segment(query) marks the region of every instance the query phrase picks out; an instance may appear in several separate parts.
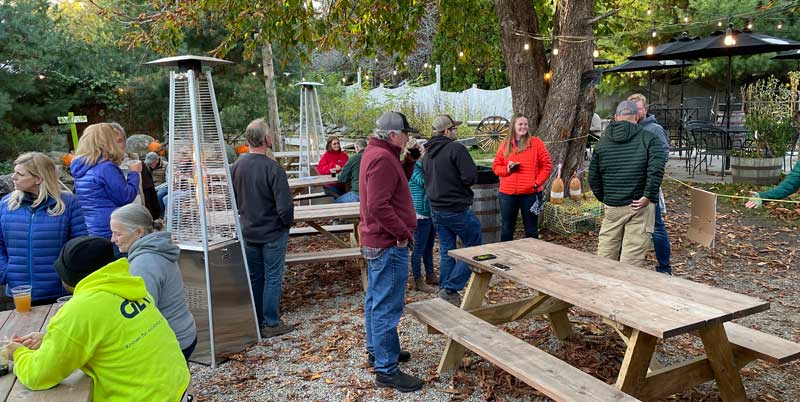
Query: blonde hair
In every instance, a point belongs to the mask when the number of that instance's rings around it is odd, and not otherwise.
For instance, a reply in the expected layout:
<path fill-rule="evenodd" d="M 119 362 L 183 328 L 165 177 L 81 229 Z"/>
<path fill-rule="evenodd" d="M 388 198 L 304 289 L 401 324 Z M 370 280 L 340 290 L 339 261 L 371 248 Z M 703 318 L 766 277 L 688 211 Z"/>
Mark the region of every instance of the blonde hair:
<path fill-rule="evenodd" d="M 527 117 L 521 114 L 515 114 L 512 118 L 510 125 L 510 129 L 503 142 L 505 146 L 504 157 L 508 157 L 511 153 L 513 148 L 513 142 L 516 136 L 515 129 L 515 125 L 517 121 L 521 118 L 525 118 L 527 121 Z M 531 137 L 530 130 L 525 135 L 522 142 L 521 140 L 517 145 L 517 153 L 524 151 L 526 149 Z"/>
<path fill-rule="evenodd" d="M 641 101 L 644 106 L 645 110 L 648 106 L 647 101 L 647 99 L 643 94 L 639 93 L 634 93 L 627 98 L 628 101 L 632 101 L 634 102 Z"/>
<path fill-rule="evenodd" d="M 112 124 L 106 123 L 97 123 L 89 126 L 84 130 L 75 153 L 76 158 L 83 158 L 85 164 L 92 166 L 96 164 L 101 157 L 111 161 L 115 164 L 119 165 L 123 160 L 125 156 L 119 148 L 117 144 L 117 140 L 120 136 L 124 137 L 124 133 L 116 130 Z"/>
<path fill-rule="evenodd" d="M 55 205 L 48 209 L 48 214 L 52 216 L 57 216 L 63 214 L 65 210 L 65 204 L 61 196 L 61 187 L 63 184 L 58 180 L 56 170 L 56 165 L 49 157 L 42 153 L 38 152 L 29 152 L 21 155 L 14 161 L 15 166 L 20 165 L 26 169 L 28 173 L 43 180 L 39 185 L 38 194 L 32 205 L 36 207 L 46 202 L 50 196 L 55 200 Z M 7 201 L 8 209 L 13 211 L 19 208 L 24 197 L 25 193 L 19 190 L 15 190 L 11 194 Z"/>

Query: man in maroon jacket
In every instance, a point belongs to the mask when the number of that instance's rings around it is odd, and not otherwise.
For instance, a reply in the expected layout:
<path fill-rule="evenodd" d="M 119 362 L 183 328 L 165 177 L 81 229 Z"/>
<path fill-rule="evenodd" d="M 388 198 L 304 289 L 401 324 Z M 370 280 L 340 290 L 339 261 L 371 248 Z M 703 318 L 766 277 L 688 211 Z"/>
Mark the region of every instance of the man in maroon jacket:
<path fill-rule="evenodd" d="M 408 181 L 420 153 L 415 141 L 410 145 L 404 161 L 400 162 L 399 155 L 409 142 L 408 134 L 419 131 L 409 126 L 406 116 L 397 112 L 385 112 L 376 122 L 377 127 L 362 157 L 359 173 L 361 223 L 359 229 L 362 252 L 368 263 L 368 284 L 365 299 L 365 322 L 367 351 L 376 371 L 376 386 L 394 388 L 404 393 L 422 389 L 423 381 L 399 370 L 397 362 L 409 360 L 410 354 L 400 349 L 397 327 L 403 311 L 405 289 L 408 278 L 408 246 L 416 226 L 416 214 L 411 197 Z"/>

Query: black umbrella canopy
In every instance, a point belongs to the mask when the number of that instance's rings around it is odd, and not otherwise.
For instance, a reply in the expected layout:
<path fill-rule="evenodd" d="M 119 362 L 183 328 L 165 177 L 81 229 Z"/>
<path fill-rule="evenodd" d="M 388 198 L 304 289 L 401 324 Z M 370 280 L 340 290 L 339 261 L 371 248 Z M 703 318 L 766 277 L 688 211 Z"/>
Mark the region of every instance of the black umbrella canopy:
<path fill-rule="evenodd" d="M 603 70 L 604 73 L 616 73 L 640 71 L 649 71 L 671 69 L 691 66 L 693 63 L 683 60 L 630 60 L 612 68 Z"/>
<path fill-rule="evenodd" d="M 693 59 L 750 55 L 790 50 L 795 49 L 800 49 L 800 42 L 788 39 L 779 38 L 764 34 L 753 33 L 747 30 L 743 31 L 731 29 L 730 30 L 735 43 L 725 44 L 726 31 L 716 31 L 708 37 L 656 52 L 651 55 L 641 52 L 628 58 L 641 60 L 646 59 L 656 60 L 671 59 Z"/>
<path fill-rule="evenodd" d="M 782 52 L 772 58 L 772 59 L 781 60 L 787 60 L 800 59 L 800 49 L 795 49 L 797 50 L 793 50 Z"/>
<path fill-rule="evenodd" d="M 682 32 L 680 36 L 678 37 L 671 38 L 668 42 L 655 46 L 652 53 L 649 53 L 645 50 L 628 57 L 631 60 L 653 60 L 657 59 L 655 55 L 659 55 L 664 53 L 673 51 L 686 46 L 701 38 L 697 37 L 689 37 L 687 32 Z M 677 59 L 672 57 L 659 58 L 660 59 Z"/>

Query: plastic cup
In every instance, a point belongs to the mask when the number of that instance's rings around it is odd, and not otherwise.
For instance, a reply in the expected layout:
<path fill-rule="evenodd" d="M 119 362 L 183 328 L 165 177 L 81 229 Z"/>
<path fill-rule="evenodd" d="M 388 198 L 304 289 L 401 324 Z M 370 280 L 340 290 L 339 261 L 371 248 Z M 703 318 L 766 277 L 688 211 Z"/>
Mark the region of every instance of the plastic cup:
<path fill-rule="evenodd" d="M 56 302 L 57 302 L 57 306 L 60 307 L 67 302 L 74 296 L 70 295 L 67 295 L 65 296 L 59 297 Z"/>
<path fill-rule="evenodd" d="M 9 367 L 9 357 L 7 347 L 10 341 L 0 341 L 0 376 L 6 375 L 10 372 Z"/>
<path fill-rule="evenodd" d="M 24 285 L 22 286 L 18 286 L 11 289 L 15 305 L 16 311 L 19 312 L 29 312 L 31 309 L 31 296 L 32 286 L 28 285 Z"/>

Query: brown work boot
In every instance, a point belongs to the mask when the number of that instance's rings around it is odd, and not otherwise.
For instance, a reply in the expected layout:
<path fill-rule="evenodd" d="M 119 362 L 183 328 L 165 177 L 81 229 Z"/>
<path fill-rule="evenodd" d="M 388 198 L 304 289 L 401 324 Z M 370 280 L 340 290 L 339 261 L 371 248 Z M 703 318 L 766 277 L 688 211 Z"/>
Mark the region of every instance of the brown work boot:
<path fill-rule="evenodd" d="M 414 280 L 413 287 L 416 290 L 421 291 L 427 293 L 436 293 L 438 290 L 428 286 L 422 278 L 419 278 Z"/>
<path fill-rule="evenodd" d="M 437 286 L 438 288 L 439 282 L 438 276 L 434 273 L 435 274 L 427 275 L 425 281 L 428 285 Z"/>

